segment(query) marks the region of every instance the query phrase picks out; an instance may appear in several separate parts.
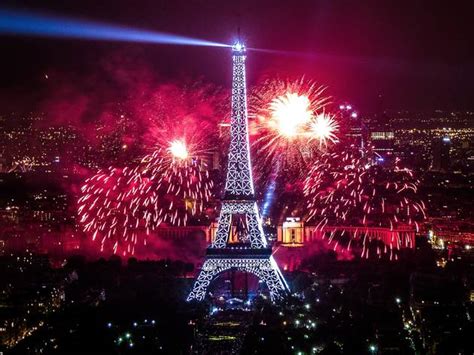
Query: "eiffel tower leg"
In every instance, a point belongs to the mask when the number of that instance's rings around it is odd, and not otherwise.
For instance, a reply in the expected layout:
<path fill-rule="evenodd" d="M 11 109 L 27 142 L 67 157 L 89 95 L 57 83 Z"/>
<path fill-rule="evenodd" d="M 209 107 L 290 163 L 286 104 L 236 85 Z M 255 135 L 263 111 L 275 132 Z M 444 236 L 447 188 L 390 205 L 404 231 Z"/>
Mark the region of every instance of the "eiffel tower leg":
<path fill-rule="evenodd" d="M 216 267 L 215 263 L 215 259 L 207 259 L 204 263 L 200 272 L 193 286 L 193 288 L 187 298 L 187 301 L 197 300 L 200 301 L 204 300 L 207 293 L 207 290 L 211 282 L 221 271 Z"/>
<path fill-rule="evenodd" d="M 260 219 L 258 213 L 257 203 L 254 203 L 252 209 L 251 213 L 247 214 L 247 218 L 249 230 L 249 235 L 252 248 L 263 248 L 267 247 L 267 242 L 264 235 Z"/>
<path fill-rule="evenodd" d="M 273 302 L 283 299 L 289 292 L 289 288 L 275 261 L 272 256 L 269 259 L 261 260 L 258 267 L 257 272 L 252 272 L 255 274 L 266 284 L 268 288 L 270 293 L 270 297 Z"/>
<path fill-rule="evenodd" d="M 231 223 L 231 214 L 222 210 L 221 210 L 219 218 L 218 230 L 217 231 L 215 239 L 211 246 L 213 248 L 225 248 L 230 233 Z"/>

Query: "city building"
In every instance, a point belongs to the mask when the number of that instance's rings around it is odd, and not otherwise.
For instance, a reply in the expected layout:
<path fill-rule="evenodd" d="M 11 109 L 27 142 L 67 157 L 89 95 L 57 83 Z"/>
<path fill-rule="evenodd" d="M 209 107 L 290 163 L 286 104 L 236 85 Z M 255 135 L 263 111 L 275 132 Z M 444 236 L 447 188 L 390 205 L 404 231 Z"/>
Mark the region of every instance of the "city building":
<path fill-rule="evenodd" d="M 451 148 L 452 144 L 449 136 L 445 136 L 441 138 L 436 138 L 432 143 L 432 161 L 431 170 L 441 172 L 446 172 L 450 171 L 451 162 L 450 155 Z"/>

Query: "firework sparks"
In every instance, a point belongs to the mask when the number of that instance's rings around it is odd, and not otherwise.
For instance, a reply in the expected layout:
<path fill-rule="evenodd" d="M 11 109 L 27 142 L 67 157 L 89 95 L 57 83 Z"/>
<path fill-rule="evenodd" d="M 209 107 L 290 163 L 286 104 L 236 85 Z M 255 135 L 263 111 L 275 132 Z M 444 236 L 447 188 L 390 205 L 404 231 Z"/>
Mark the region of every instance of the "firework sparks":
<path fill-rule="evenodd" d="M 121 252 L 125 254 L 134 252 L 134 246 L 144 230 L 150 227 L 150 221 L 146 219 L 142 211 L 135 207 L 135 203 L 144 191 L 143 186 L 144 182 L 142 178 L 134 174 L 129 169 L 117 169 L 112 167 L 104 171 L 100 171 L 92 177 L 86 180 L 84 185 L 81 189 L 81 196 L 78 201 L 78 208 L 79 222 L 85 232 L 91 234 L 94 241 L 98 239 L 100 243 L 102 252 L 105 245 L 110 245 L 115 253 Z"/>
<path fill-rule="evenodd" d="M 188 150 L 186 146 L 186 143 L 182 140 L 175 140 L 171 142 L 169 147 L 167 148 L 168 150 L 175 159 L 179 159 L 183 160 L 187 159 L 189 155 Z"/>
<path fill-rule="evenodd" d="M 396 231 L 403 229 L 419 230 L 419 221 L 425 218 L 425 204 L 416 197 L 418 182 L 410 170 L 401 168 L 398 161 L 393 169 L 388 169 L 372 164 L 370 160 L 371 154 L 353 148 L 341 153 L 324 153 L 311 169 L 309 175 L 305 181 L 304 193 L 308 202 L 307 206 L 309 211 L 308 219 L 316 222 L 319 230 L 341 226 L 351 226 L 357 229 L 352 234 L 352 239 L 362 240 L 364 255 L 368 255 L 367 247 L 372 237 L 365 232 L 370 227 L 383 228 L 393 232 L 392 236 L 383 249 L 386 253 L 389 249 L 392 256 L 393 248 L 409 247 L 409 241 Z M 334 229 L 329 238 L 330 242 L 344 236 L 344 232 L 339 234 Z M 351 245 L 350 239 L 347 246 Z"/>
<path fill-rule="evenodd" d="M 314 117 L 309 124 L 309 136 L 310 140 L 315 139 L 319 142 L 319 147 L 327 146 L 328 141 L 332 143 L 337 143 L 338 139 L 336 135 L 339 125 L 335 120 L 333 116 L 325 113 L 320 113 Z"/>
<path fill-rule="evenodd" d="M 269 167 L 280 166 L 282 170 L 291 170 L 297 175 L 301 174 L 315 155 L 329 143 L 336 142 L 337 138 L 338 125 L 332 116 L 323 112 L 324 108 L 329 102 L 329 97 L 324 95 L 325 88 L 317 85 L 313 82 L 302 79 L 297 81 L 290 81 L 272 80 L 265 82 L 253 91 L 250 101 L 250 114 L 256 119 L 251 131 L 254 140 L 253 145 L 259 165 L 264 170 Z"/>
<path fill-rule="evenodd" d="M 204 165 L 188 147 L 183 141 L 175 140 L 171 142 L 167 152 L 171 157 L 165 158 L 166 163 L 163 170 L 158 172 L 159 176 L 156 187 L 159 195 L 162 198 L 164 207 L 160 208 L 159 214 L 163 221 L 175 225 L 186 225 L 190 216 L 203 212 L 204 206 L 211 199 L 213 184 L 208 171 Z"/>
<path fill-rule="evenodd" d="M 205 204 L 209 201 L 212 195 L 211 191 L 213 184 L 208 172 L 193 154 L 183 140 L 172 140 L 166 149 L 157 150 L 143 158 L 136 167 L 132 169 L 126 168 L 122 169 L 110 168 L 106 171 L 102 171 L 87 180 L 81 190 L 82 194 L 78 202 L 78 209 L 79 219 L 84 231 L 91 234 L 93 240 L 100 239 L 101 250 L 111 244 L 114 253 L 134 254 L 136 245 L 139 241 L 146 245 L 147 235 L 162 223 L 167 223 L 179 226 L 186 225 L 190 217 L 202 212 Z"/>
<path fill-rule="evenodd" d="M 213 145 L 213 119 L 215 115 L 214 106 L 204 99 L 209 95 L 207 90 L 183 89 L 166 86 L 140 109 L 139 113 L 148 117 L 147 132 L 144 137 L 145 144 L 155 146 L 155 151 L 143 157 L 135 166 L 120 169 L 110 168 L 85 181 L 78 204 L 78 213 L 81 226 L 95 240 L 100 239 L 101 251 L 112 245 L 113 253 L 134 254 L 137 243 L 145 244 L 148 235 L 162 223 L 180 226 L 186 225 L 192 217 L 200 214 L 211 197 L 213 184 L 202 158 Z M 180 123 L 176 124 L 178 118 Z"/>
<path fill-rule="evenodd" d="M 271 114 L 268 126 L 276 130 L 277 134 L 288 139 L 291 139 L 299 135 L 303 132 L 303 127 L 313 118 L 313 112 L 310 107 L 311 103 L 307 96 L 288 92 L 285 95 L 279 96 L 273 99 L 269 107 Z"/>

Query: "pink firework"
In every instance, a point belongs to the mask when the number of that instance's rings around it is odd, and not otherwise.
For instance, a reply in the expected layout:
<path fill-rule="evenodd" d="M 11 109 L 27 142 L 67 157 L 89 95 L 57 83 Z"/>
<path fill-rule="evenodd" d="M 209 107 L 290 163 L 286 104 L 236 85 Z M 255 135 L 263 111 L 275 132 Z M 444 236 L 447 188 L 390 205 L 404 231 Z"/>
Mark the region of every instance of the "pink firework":
<path fill-rule="evenodd" d="M 407 237 L 409 231 L 418 231 L 420 221 L 425 218 L 425 204 L 417 198 L 417 188 L 419 181 L 414 178 L 412 171 L 398 167 L 400 162 L 396 161 L 394 167 L 389 169 L 373 164 L 370 151 L 363 151 L 352 147 L 341 153 L 324 153 L 312 167 L 305 181 L 304 193 L 307 200 L 307 207 L 309 211 L 307 219 L 317 224 L 316 230 L 330 230 L 329 242 L 339 243 L 345 238 L 349 249 L 353 239 L 362 240 L 363 248 L 362 255 L 368 257 L 369 250 L 367 246 L 372 239 L 379 239 L 384 243 L 384 247 L 377 246 L 377 253 L 388 252 L 393 256 L 393 250 L 412 246 L 413 241 Z M 380 231 L 379 235 L 368 232 L 374 230 Z"/>
<path fill-rule="evenodd" d="M 152 90 L 147 89 L 136 93 L 128 104 L 131 114 L 140 124 L 143 148 L 153 152 L 143 157 L 138 163 L 122 169 L 111 167 L 100 172 L 87 180 L 82 188 L 78 204 L 79 222 L 85 232 L 100 243 L 102 250 L 112 248 L 114 253 L 127 254 L 134 254 L 136 245 L 146 243 L 147 236 L 162 223 L 180 226 L 187 224 L 194 216 L 198 217 L 211 197 L 213 185 L 205 162 L 217 149 L 217 124 L 224 116 L 223 103 L 225 94 L 213 86 L 197 82 L 190 85 L 180 86 L 173 84 L 162 84 Z"/>
<path fill-rule="evenodd" d="M 120 169 L 110 167 L 87 179 L 81 189 L 81 196 L 78 201 L 78 208 L 79 222 L 85 232 L 91 235 L 94 241 L 98 240 L 101 246 L 101 252 L 106 247 L 112 246 L 114 253 L 133 254 L 135 245 L 140 237 L 147 234 L 153 226 L 153 221 L 147 219 L 143 207 L 137 208 L 137 202 L 142 199 L 143 194 L 152 199 L 146 192 L 147 179 L 126 168 Z"/>
<path fill-rule="evenodd" d="M 323 109 L 329 104 L 330 98 L 324 95 L 325 88 L 307 80 L 302 79 L 295 81 L 269 80 L 253 90 L 250 99 L 250 116 L 254 119 L 251 125 L 251 132 L 256 159 L 261 169 L 278 166 L 287 171 L 292 171 L 294 175 L 299 176 L 305 169 L 310 161 L 330 144 L 337 142 L 337 134 L 339 126 L 334 117 Z"/>
<path fill-rule="evenodd" d="M 93 240 L 99 239 L 102 251 L 107 246 L 111 245 L 114 253 L 134 254 L 136 245 L 139 241 L 146 245 L 147 235 L 162 223 L 177 225 L 185 225 L 190 217 L 202 212 L 205 204 L 211 199 L 213 183 L 205 166 L 188 148 L 184 140 L 172 140 L 166 150 L 160 149 L 144 157 L 134 169 L 126 168 L 122 169 L 110 168 L 95 175 L 87 180 L 81 190 L 82 194 L 78 202 L 79 221 L 85 232 L 91 234 Z"/>
<path fill-rule="evenodd" d="M 160 203 L 154 212 L 158 217 L 158 222 L 165 222 L 173 225 L 182 226 L 187 224 L 189 217 L 203 212 L 204 206 L 212 199 L 212 190 L 214 185 L 204 162 L 197 156 L 195 151 L 189 150 L 189 147 L 184 140 L 175 139 L 170 142 L 168 147 L 165 151 L 158 155 L 147 157 L 142 160 L 144 167 L 136 172 L 140 174 L 146 173 L 151 175 L 153 185 L 148 187 L 151 190 L 155 190 L 160 199 Z M 158 158 L 158 165 L 154 162 Z"/>
<path fill-rule="evenodd" d="M 211 150 L 215 148 L 218 134 L 218 124 L 229 115 L 228 96 L 224 91 L 212 85 L 197 81 L 186 85 L 164 84 L 156 88 L 145 97 L 140 97 L 134 105 L 134 115 L 140 119 L 145 130 L 143 138 L 146 147 L 158 147 L 163 149 L 167 148 L 171 140 L 176 139 L 185 140 L 191 151 L 200 154 L 202 149 Z"/>

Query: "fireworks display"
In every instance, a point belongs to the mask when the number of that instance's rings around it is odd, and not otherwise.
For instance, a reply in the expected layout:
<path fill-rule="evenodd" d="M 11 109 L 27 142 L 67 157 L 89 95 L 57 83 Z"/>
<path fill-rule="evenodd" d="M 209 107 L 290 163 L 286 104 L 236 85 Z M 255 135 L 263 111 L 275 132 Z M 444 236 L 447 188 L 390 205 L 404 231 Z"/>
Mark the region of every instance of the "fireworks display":
<path fill-rule="evenodd" d="M 188 151 L 185 141 L 173 140 L 167 151 L 167 156 L 162 167 L 154 162 L 154 158 L 147 162 L 145 171 L 150 173 L 157 178 L 155 186 L 149 186 L 150 191 L 155 189 L 161 198 L 161 204 L 158 214 L 164 222 L 179 226 L 186 225 L 189 217 L 203 212 L 204 204 L 208 202 L 212 194 L 213 182 L 210 177 L 208 171 L 200 160 L 196 156 L 194 152 Z"/>
<path fill-rule="evenodd" d="M 310 141 L 314 139 L 319 142 L 319 147 L 322 148 L 322 146 L 327 146 L 328 142 L 335 143 L 338 141 L 336 134 L 338 130 L 339 126 L 338 124 L 332 116 L 325 113 L 320 113 L 313 118 L 309 124 L 309 131 L 307 135 Z"/>
<path fill-rule="evenodd" d="M 307 80 L 301 79 L 296 81 L 268 80 L 254 90 L 250 99 L 250 115 L 255 118 L 254 125 L 251 130 L 256 159 L 260 169 L 278 166 L 284 169 L 290 168 L 297 176 L 301 174 L 309 161 L 330 143 L 337 142 L 338 125 L 333 116 L 323 111 L 329 103 L 329 97 L 324 95 L 325 88 Z"/>
<path fill-rule="evenodd" d="M 265 194 L 265 216 L 269 213 L 271 197 L 276 193 L 277 179 L 295 184 L 289 191 L 303 189 L 306 202 L 306 220 L 311 224 L 316 224 L 319 230 L 332 229 L 329 240 L 342 246 L 345 240 L 349 249 L 353 239 L 362 240 L 364 246 L 363 255 L 367 256 L 370 238 L 363 228 L 384 228 L 394 232 L 395 237 L 385 244 L 384 251 L 405 247 L 407 242 L 397 231 L 401 228 L 418 229 L 418 223 L 424 217 L 425 205 L 415 197 L 418 183 L 410 170 L 400 168 L 398 161 L 392 170 L 373 164 L 370 150 L 363 151 L 339 142 L 339 122 L 328 110 L 329 98 L 323 94 L 325 88 L 303 79 L 297 81 L 268 80 L 253 90 L 250 99 L 250 124 L 257 176 L 262 184 L 273 189 Z M 78 204 L 79 219 L 84 231 L 100 243 L 102 250 L 111 247 L 115 253 L 134 254 L 136 243 L 146 243 L 147 236 L 162 223 L 177 226 L 187 225 L 193 216 L 199 217 L 213 195 L 214 184 L 201 158 L 223 143 L 218 140 L 216 114 L 222 110 L 217 104 L 225 95 L 217 91 L 218 99 L 203 100 L 207 97 L 214 97 L 212 88 L 178 90 L 175 86 L 162 88 L 158 96 L 151 99 L 136 112 L 148 116 L 148 127 L 143 143 L 156 149 L 128 168 L 105 168 L 85 181 Z M 336 226 L 356 228 L 355 232 L 342 232 L 335 230 Z M 220 132 L 225 141 L 226 132 Z M 176 124 L 175 117 L 179 117 L 180 123 Z M 309 171 L 307 178 L 301 176 Z"/>
<path fill-rule="evenodd" d="M 78 202 L 78 211 L 81 224 L 85 232 L 92 234 L 92 240 L 99 239 L 102 251 L 107 244 L 112 246 L 114 253 L 131 254 L 135 253 L 135 246 L 139 240 L 146 245 L 146 237 L 158 226 L 162 223 L 166 223 L 178 226 L 188 223 L 188 218 L 202 212 L 205 203 L 209 201 L 213 184 L 206 169 L 202 167 L 202 163 L 189 151 L 185 141 L 181 140 L 172 140 L 166 150 L 158 150 L 144 157 L 134 169 L 125 168 L 119 169 L 112 167 L 95 175 L 87 180 L 81 189 L 82 195 Z"/>
<path fill-rule="evenodd" d="M 403 238 L 399 231 L 406 228 L 419 230 L 419 221 L 425 217 L 425 205 L 416 196 L 419 181 L 415 180 L 411 171 L 399 167 L 399 160 L 395 162 L 394 168 L 388 169 L 372 163 L 373 156 L 369 152 L 352 147 L 345 151 L 337 153 L 326 153 L 321 156 L 311 169 L 309 175 L 305 181 L 304 193 L 308 202 L 307 207 L 309 214 L 307 219 L 316 223 L 319 230 L 330 229 L 335 226 L 346 226 L 355 227 L 354 232 L 347 236 L 349 249 L 352 239 L 363 239 L 363 255 L 368 254 L 367 246 L 371 239 L 363 228 L 386 228 L 393 232 L 388 244 L 383 247 L 384 251 L 411 246 L 403 244 L 410 242 Z M 344 232 L 340 233 L 335 230 L 330 234 L 330 240 L 344 237 Z M 383 252 L 379 247 L 378 253 Z"/>
<path fill-rule="evenodd" d="M 127 104 L 130 109 L 130 115 L 137 124 L 136 132 L 125 132 L 132 137 L 126 141 L 145 152 L 135 155 L 141 157 L 133 163 L 127 162 L 118 163 L 126 168 L 110 167 L 87 179 L 82 187 L 78 202 L 79 222 L 85 232 L 100 245 L 100 249 L 105 251 L 112 250 L 118 254 L 135 254 L 135 245 L 144 244 L 151 232 L 161 224 L 165 225 L 182 226 L 189 224 L 191 218 L 200 218 L 213 193 L 214 184 L 210 176 L 206 162 L 219 143 L 217 139 L 217 122 L 225 117 L 224 107 L 228 100 L 226 94 L 214 86 L 198 81 L 182 85 L 164 84 L 151 88 L 145 87 L 134 94 Z"/>

